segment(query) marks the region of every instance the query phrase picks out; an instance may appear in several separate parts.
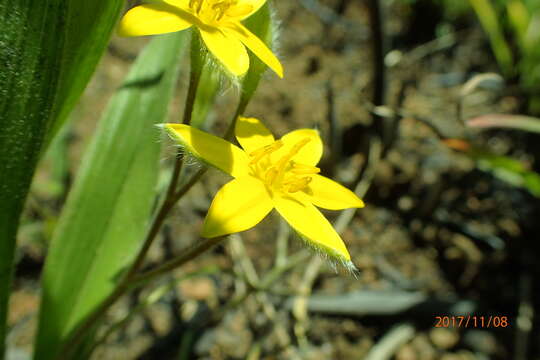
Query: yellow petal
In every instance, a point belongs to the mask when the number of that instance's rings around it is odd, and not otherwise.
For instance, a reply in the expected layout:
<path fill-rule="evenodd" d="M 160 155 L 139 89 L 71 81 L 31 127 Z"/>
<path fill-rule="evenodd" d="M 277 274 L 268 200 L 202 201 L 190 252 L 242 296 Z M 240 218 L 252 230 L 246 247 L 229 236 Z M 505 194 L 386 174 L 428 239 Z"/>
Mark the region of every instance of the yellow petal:
<path fill-rule="evenodd" d="M 326 177 L 317 174 L 315 175 L 310 175 L 311 181 L 307 189 L 303 191 L 309 201 L 313 203 L 314 205 L 325 209 L 338 210 L 349 208 L 360 208 L 364 207 L 364 203 L 354 192 L 334 181 Z"/>
<path fill-rule="evenodd" d="M 171 5 L 179 8 L 185 11 L 191 12 L 189 5 L 190 0 L 160 0 Z"/>
<path fill-rule="evenodd" d="M 227 173 L 236 178 L 244 176 L 249 173 L 249 160 L 247 155 L 243 150 L 227 141 L 220 138 L 184 124 L 165 124 L 164 127 L 171 135 L 183 145 L 188 153 L 204 162 L 217 168 Z"/>
<path fill-rule="evenodd" d="M 350 255 L 345 245 L 340 237 L 325 217 L 312 204 L 290 197 L 275 197 L 274 203 L 277 210 L 294 229 L 308 241 L 311 245 L 329 255 L 342 261 L 350 261 Z"/>
<path fill-rule="evenodd" d="M 178 8 L 165 3 L 147 4 L 134 7 L 126 13 L 119 24 L 118 33 L 121 36 L 139 36 L 159 34 L 174 32 L 189 28 L 192 24 L 189 20 L 189 14 L 185 14 L 182 10 Z"/>
<path fill-rule="evenodd" d="M 249 229 L 259 223 L 273 208 L 273 203 L 264 185 L 260 180 L 250 176 L 246 176 L 233 180 L 222 187 L 214 198 L 205 220 L 203 227 L 202 236 L 210 238 L 242 231 Z"/>
<path fill-rule="evenodd" d="M 239 23 L 229 23 L 227 29 L 230 31 L 258 57 L 263 62 L 269 67 L 281 78 L 283 78 L 283 68 L 280 62 L 277 58 L 262 40 L 249 31 L 246 27 Z"/>
<path fill-rule="evenodd" d="M 247 71 L 249 67 L 249 57 L 245 48 L 238 38 L 225 31 L 218 30 L 217 28 L 207 27 L 203 28 L 199 28 L 203 41 L 212 54 L 223 64 L 226 69 L 236 76 L 243 76 Z"/>
<path fill-rule="evenodd" d="M 261 121 L 255 118 L 238 117 L 235 127 L 235 134 L 239 143 L 248 154 L 264 146 L 272 144 L 275 140 L 272 134 Z"/>
<path fill-rule="evenodd" d="M 297 144 L 309 138 L 309 140 L 292 158 L 292 160 L 298 163 L 306 165 L 316 166 L 322 156 L 323 150 L 323 144 L 318 132 L 318 131 L 311 129 L 299 129 L 288 133 L 281 138 L 284 144 L 284 146 L 273 154 L 273 159 L 278 159 L 286 154 Z"/>
<path fill-rule="evenodd" d="M 237 6 L 242 6 L 247 5 L 253 8 L 252 9 L 248 14 L 246 14 L 239 19 L 242 20 L 250 16 L 259 10 L 266 2 L 266 0 L 239 0 Z"/>

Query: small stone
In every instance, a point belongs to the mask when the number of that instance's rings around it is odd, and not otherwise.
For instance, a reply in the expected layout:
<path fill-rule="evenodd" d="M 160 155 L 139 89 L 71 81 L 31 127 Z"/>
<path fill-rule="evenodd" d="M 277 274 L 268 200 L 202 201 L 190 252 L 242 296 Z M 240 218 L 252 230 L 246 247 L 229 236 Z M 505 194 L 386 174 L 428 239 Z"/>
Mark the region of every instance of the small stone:
<path fill-rule="evenodd" d="M 155 305 L 148 307 L 146 311 L 147 318 L 151 324 L 152 328 L 158 336 L 163 336 L 169 333 L 172 327 L 172 316 L 169 308 L 163 304 L 155 304 Z"/>
<path fill-rule="evenodd" d="M 408 344 L 406 344 L 400 348 L 396 354 L 396 360 L 417 360 L 418 358 L 416 352 L 412 346 Z"/>
<path fill-rule="evenodd" d="M 430 339 L 434 345 L 441 349 L 447 350 L 455 346 L 459 340 L 459 336 L 454 330 L 445 328 L 435 328 L 430 331 Z"/>
<path fill-rule="evenodd" d="M 473 350 L 478 352 L 483 353 L 490 355 L 497 353 L 498 349 L 497 341 L 493 334 L 488 331 L 472 329 L 467 331 L 463 336 L 463 342 L 469 347 Z"/>
<path fill-rule="evenodd" d="M 192 300 L 197 300 L 201 301 L 210 299 L 216 295 L 216 291 L 215 286 L 212 280 L 208 278 L 198 278 L 196 279 L 188 279 L 181 282 L 178 286 L 182 296 L 184 298 Z"/>

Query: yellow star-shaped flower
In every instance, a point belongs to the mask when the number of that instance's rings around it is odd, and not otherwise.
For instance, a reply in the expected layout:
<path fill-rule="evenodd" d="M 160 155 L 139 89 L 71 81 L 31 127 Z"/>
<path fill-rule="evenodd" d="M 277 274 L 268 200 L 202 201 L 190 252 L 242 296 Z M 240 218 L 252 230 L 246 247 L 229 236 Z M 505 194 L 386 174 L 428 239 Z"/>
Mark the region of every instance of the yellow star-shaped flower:
<path fill-rule="evenodd" d="M 348 189 L 330 179 L 320 175 L 320 169 L 315 167 L 322 156 L 323 144 L 317 131 L 309 129 L 294 130 L 277 141 L 267 128 L 257 119 L 239 117 L 235 129 L 235 135 L 242 148 L 217 137 L 183 124 L 169 124 L 163 125 L 186 151 L 198 159 L 231 175 L 234 179 L 222 187 L 214 198 L 203 225 L 202 236 L 210 238 L 246 230 L 258 224 L 274 207 L 296 231 L 312 245 L 335 258 L 344 262 L 350 262 L 350 256 L 344 243 L 328 221 L 316 207 L 334 210 L 364 206 L 364 202 Z"/>
<path fill-rule="evenodd" d="M 235 76 L 243 76 L 249 68 L 249 57 L 245 48 L 246 46 L 279 76 L 283 78 L 283 69 L 281 63 L 267 46 L 244 26 L 241 21 L 253 14 L 264 4 L 267 0 L 158 0 L 150 3 L 134 7 L 125 14 L 120 23 L 118 33 L 122 36 L 139 36 L 159 34 L 180 31 L 193 26 L 197 27 L 205 44 L 211 53 Z"/>

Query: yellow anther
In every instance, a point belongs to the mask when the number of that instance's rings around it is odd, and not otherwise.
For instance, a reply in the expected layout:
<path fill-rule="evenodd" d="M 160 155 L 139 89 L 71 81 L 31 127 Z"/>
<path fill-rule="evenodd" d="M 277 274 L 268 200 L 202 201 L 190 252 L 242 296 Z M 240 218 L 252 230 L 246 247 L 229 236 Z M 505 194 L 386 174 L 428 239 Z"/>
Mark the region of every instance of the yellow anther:
<path fill-rule="evenodd" d="M 237 5 L 238 0 L 189 0 L 189 7 L 206 22 L 215 22 L 221 20 L 226 15 L 233 16 L 231 17 L 246 15 L 250 13 L 246 7 L 250 7 L 252 10 L 252 6 L 248 4 L 242 5 Z M 231 15 L 231 10 L 233 11 Z"/>
<path fill-rule="evenodd" d="M 190 0 L 189 5 L 189 7 L 195 11 L 196 13 L 200 13 L 200 12 L 202 8 L 203 2 L 205 0 Z"/>
<path fill-rule="evenodd" d="M 266 171 L 265 176 L 264 182 L 268 185 L 272 185 L 276 178 L 278 174 L 278 170 L 274 167 L 272 167 Z"/>
<path fill-rule="evenodd" d="M 300 151 L 302 147 L 306 145 L 310 140 L 309 138 L 304 138 L 294 145 L 287 155 L 283 156 L 277 163 L 275 166 L 278 170 L 278 176 L 277 174 L 278 182 L 282 180 L 286 170 L 287 166 L 293 157 Z"/>
<path fill-rule="evenodd" d="M 308 186 L 312 179 L 311 177 L 302 177 L 304 178 L 300 178 L 296 179 L 288 185 L 288 187 L 287 191 L 290 193 L 298 192 Z"/>
<path fill-rule="evenodd" d="M 291 154 L 291 157 L 297 154 L 301 149 L 303 147 L 312 140 L 309 138 L 305 138 L 301 140 L 296 144 L 294 145 L 289 154 Z"/>
<path fill-rule="evenodd" d="M 293 163 L 293 167 L 291 170 L 292 173 L 300 175 L 318 174 L 321 171 L 320 168 L 303 164 Z"/>
<path fill-rule="evenodd" d="M 226 2 L 219 2 L 212 5 L 212 10 L 214 10 L 214 19 L 216 20 L 220 20 L 224 15 L 227 10 L 230 6 L 230 3 Z"/>
<path fill-rule="evenodd" d="M 252 165 L 258 162 L 265 156 L 272 153 L 279 149 L 283 146 L 283 142 L 280 140 L 278 140 L 269 145 L 264 146 L 254 151 L 249 154 L 252 159 L 249 164 Z"/>

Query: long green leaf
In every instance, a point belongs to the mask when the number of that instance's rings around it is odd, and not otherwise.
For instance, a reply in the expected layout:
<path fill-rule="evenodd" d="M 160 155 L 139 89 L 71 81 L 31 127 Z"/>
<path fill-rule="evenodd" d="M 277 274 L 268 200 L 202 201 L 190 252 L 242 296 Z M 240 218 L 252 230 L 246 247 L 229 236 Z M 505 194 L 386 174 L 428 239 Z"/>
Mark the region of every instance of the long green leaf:
<path fill-rule="evenodd" d="M 46 143 L 48 144 L 66 120 L 89 81 L 108 43 L 124 4 L 125 0 L 65 0 L 61 1 L 57 0 L 61 3 L 68 3 L 66 14 L 66 30 L 65 45 L 63 49 L 61 66 L 63 70 L 60 74 L 57 93 L 58 100 L 55 104 L 53 121 L 47 134 Z"/>
<path fill-rule="evenodd" d="M 7 311 L 16 235 L 19 219 L 46 133 L 61 113 L 66 116 L 81 93 L 106 45 L 123 2 L 119 0 L 0 0 L 0 225 L 0 359 L 4 359 Z"/>
<path fill-rule="evenodd" d="M 521 162 L 518 160 L 505 156 L 494 154 L 484 149 L 474 149 L 467 154 L 477 161 L 477 166 L 480 170 L 491 173 L 497 178 L 513 186 L 525 189 L 535 196 L 540 198 L 540 174 L 530 170 Z"/>
<path fill-rule="evenodd" d="M 180 52 L 185 41 L 182 32 L 156 37 L 138 58 L 124 84 L 111 101 L 83 161 L 81 170 L 62 214 L 50 248 L 43 276 L 43 293 L 35 355 L 35 360 L 51 359 L 55 357 L 60 344 L 79 323 L 113 290 L 126 266 L 130 263 L 143 238 L 151 212 L 155 193 L 160 151 L 159 133 L 153 124 L 164 122 L 178 74 Z"/>
<path fill-rule="evenodd" d="M 513 58 L 512 53 L 505 39 L 503 31 L 503 25 L 495 9 L 489 0 L 469 0 L 489 38 L 494 54 L 504 74 L 509 75 L 513 72 Z"/>

